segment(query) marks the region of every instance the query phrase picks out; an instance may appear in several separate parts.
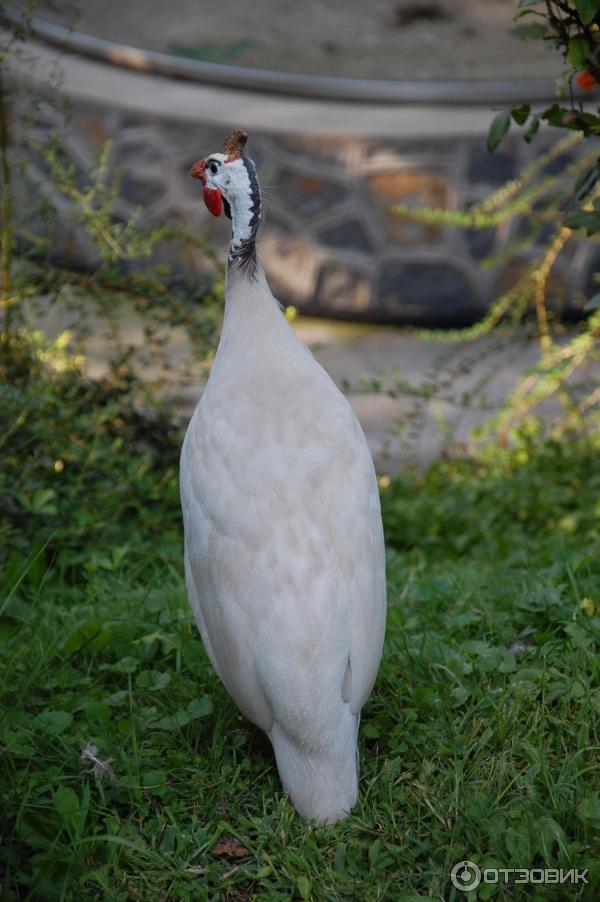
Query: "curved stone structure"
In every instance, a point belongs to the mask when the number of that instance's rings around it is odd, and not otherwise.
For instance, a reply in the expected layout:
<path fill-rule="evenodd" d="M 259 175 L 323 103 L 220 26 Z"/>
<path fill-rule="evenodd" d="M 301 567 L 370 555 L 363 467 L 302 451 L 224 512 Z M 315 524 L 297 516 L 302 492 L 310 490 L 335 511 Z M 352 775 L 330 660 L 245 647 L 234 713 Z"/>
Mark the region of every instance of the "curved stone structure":
<path fill-rule="evenodd" d="M 202 227 L 207 217 L 196 186 L 187 176 L 190 164 L 200 155 L 220 147 L 224 133 L 234 127 L 244 127 L 251 135 L 248 151 L 257 164 L 265 196 L 266 218 L 261 237 L 261 256 L 274 290 L 284 302 L 307 312 L 421 325 L 460 326 L 478 319 L 512 272 L 481 270 L 480 260 L 515 235 L 520 225 L 514 221 L 486 231 L 470 232 L 398 217 L 390 211 L 394 203 L 460 208 L 483 197 L 519 172 L 551 138 L 543 133 L 531 147 L 511 136 L 491 158 L 485 148 L 485 136 L 495 108 L 532 96 L 528 90 L 546 98 L 550 85 L 486 85 L 451 98 L 450 86 L 419 86 L 420 99 L 404 85 L 405 101 L 385 102 L 375 83 L 373 100 L 360 99 L 364 84 L 351 100 L 331 99 L 331 86 L 319 98 L 288 94 L 289 85 L 284 78 L 274 91 L 202 83 L 144 70 L 153 64 L 148 55 L 103 48 L 102 62 L 72 51 L 88 50 L 78 37 L 58 55 L 53 45 L 32 42 L 24 56 L 13 59 L 15 74 L 43 93 L 54 72 L 72 108 L 67 145 L 86 179 L 106 139 L 112 140 L 111 165 L 122 172 L 118 213 L 127 220 L 138 209 L 149 223 L 172 217 Z M 581 250 L 577 266 L 565 273 L 565 296 L 572 298 L 589 280 L 591 250 Z M 61 203 L 41 169 L 39 159 L 30 160 L 31 176 L 43 185 L 61 220 Z M 37 116 L 40 134 L 52 126 L 55 115 L 49 105 Z M 80 236 L 68 233 L 76 255 L 86 257 Z M 190 253 L 183 265 L 202 270 L 202 256 Z M 225 243 L 227 228 L 211 225 L 210 234 Z M 322 79 L 333 83 L 350 79 Z"/>

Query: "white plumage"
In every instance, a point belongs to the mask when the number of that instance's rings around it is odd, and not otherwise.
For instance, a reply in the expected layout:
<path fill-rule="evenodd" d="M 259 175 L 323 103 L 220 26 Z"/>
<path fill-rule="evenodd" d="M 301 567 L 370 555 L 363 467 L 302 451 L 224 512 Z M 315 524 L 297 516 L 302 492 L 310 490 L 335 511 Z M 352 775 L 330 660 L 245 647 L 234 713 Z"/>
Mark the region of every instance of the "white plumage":
<path fill-rule="evenodd" d="M 186 582 L 190 603 L 208 655 L 217 673 L 243 714 L 269 734 L 282 783 L 301 816 L 332 824 L 347 814 L 357 799 L 357 740 L 360 712 L 372 689 L 381 657 L 386 611 L 384 547 L 378 491 L 372 460 L 362 430 L 348 402 L 288 325 L 271 293 L 253 250 L 259 215 L 250 239 L 236 234 L 236 210 L 246 207 L 256 214 L 260 201 L 241 177 L 239 166 L 254 167 L 243 155 L 244 133 L 233 133 L 224 146 L 229 152 L 216 167 L 216 154 L 197 164 L 192 173 L 202 179 L 205 192 L 221 193 L 232 216 L 233 236 L 226 286 L 225 318 L 221 338 L 208 383 L 189 425 L 181 454 L 181 494 L 184 518 Z M 248 213 L 240 219 L 248 229 Z"/>

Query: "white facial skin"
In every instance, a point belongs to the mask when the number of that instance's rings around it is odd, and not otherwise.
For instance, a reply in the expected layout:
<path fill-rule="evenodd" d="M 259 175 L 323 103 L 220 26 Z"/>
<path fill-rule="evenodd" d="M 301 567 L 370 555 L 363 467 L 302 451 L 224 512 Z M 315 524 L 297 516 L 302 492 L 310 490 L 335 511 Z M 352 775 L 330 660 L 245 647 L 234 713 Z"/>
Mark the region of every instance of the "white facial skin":
<path fill-rule="evenodd" d="M 225 164 L 226 155 L 222 153 L 214 153 L 205 158 L 205 174 L 207 186 L 213 189 L 218 188 L 227 199 L 231 202 L 227 196 L 228 190 L 231 183 L 231 169 L 237 163 L 241 164 L 241 160 L 237 160 L 231 163 Z"/>
<path fill-rule="evenodd" d="M 232 245 L 234 249 L 243 242 L 253 237 L 251 223 L 253 212 L 252 192 L 248 171 L 241 157 L 226 163 L 228 157 L 222 153 L 212 153 L 205 160 L 205 174 L 207 187 L 220 190 L 222 195 L 230 206 L 232 222 Z"/>

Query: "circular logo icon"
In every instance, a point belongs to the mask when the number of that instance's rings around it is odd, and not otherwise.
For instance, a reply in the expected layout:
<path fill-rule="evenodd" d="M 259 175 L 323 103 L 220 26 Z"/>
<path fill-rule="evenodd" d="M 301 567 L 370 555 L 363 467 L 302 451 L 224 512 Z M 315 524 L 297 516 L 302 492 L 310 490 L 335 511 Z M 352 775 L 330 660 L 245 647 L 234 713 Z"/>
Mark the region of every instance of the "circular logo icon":
<path fill-rule="evenodd" d="M 468 860 L 464 860 L 457 863 L 453 868 L 451 872 L 451 881 L 454 887 L 463 892 L 467 892 L 476 888 L 481 883 L 481 870 L 476 864 Z"/>

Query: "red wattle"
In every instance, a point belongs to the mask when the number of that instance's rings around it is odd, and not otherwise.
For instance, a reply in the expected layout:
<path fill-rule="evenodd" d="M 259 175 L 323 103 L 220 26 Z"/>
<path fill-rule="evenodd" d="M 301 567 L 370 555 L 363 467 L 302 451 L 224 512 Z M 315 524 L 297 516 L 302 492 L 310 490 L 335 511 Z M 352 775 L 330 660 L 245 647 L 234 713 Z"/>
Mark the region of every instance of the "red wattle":
<path fill-rule="evenodd" d="M 222 212 L 222 196 L 219 189 L 214 189 L 204 186 L 203 189 L 203 195 L 205 204 L 208 210 L 215 216 L 220 216 Z"/>

